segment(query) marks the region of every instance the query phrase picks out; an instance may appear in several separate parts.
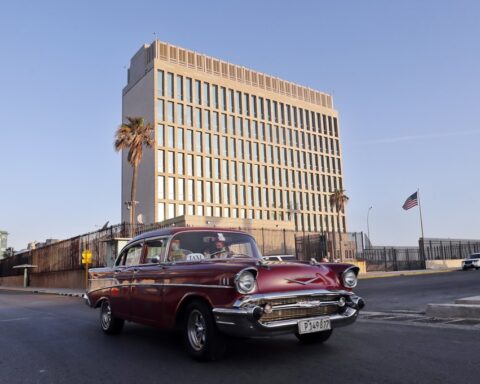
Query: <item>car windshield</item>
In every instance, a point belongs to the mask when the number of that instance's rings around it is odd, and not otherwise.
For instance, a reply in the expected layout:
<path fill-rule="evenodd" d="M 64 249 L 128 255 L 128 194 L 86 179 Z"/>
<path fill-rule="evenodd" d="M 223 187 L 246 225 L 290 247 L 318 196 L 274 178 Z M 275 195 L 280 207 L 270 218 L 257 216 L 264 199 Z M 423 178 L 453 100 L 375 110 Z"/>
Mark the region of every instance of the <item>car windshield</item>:
<path fill-rule="evenodd" d="M 480 258 L 480 254 L 473 254 L 468 258 L 473 259 L 475 259 Z"/>
<path fill-rule="evenodd" d="M 207 259 L 249 258 L 259 259 L 261 256 L 254 239 L 249 235 L 241 233 L 216 231 L 193 231 L 189 232 L 182 232 L 175 235 L 172 238 L 169 251 L 167 258 L 168 261 L 197 261 Z"/>

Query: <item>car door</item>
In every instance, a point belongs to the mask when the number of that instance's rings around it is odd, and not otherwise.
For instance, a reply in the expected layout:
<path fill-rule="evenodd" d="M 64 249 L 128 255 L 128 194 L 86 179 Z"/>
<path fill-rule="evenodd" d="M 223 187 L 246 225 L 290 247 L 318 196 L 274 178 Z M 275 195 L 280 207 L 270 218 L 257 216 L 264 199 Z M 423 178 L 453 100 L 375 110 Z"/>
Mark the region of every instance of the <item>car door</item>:
<path fill-rule="evenodd" d="M 131 289 L 134 272 L 140 261 L 143 243 L 137 243 L 131 245 L 123 251 L 114 268 L 114 272 L 115 286 L 111 287 L 110 300 L 113 314 L 117 317 L 125 319 L 131 319 Z"/>
<path fill-rule="evenodd" d="M 162 324 L 163 304 L 162 300 L 165 266 L 163 262 L 168 237 L 146 240 L 144 247 L 144 254 L 140 264 L 134 269 L 131 293 L 131 308 L 132 320 L 147 324 L 159 326 Z"/>

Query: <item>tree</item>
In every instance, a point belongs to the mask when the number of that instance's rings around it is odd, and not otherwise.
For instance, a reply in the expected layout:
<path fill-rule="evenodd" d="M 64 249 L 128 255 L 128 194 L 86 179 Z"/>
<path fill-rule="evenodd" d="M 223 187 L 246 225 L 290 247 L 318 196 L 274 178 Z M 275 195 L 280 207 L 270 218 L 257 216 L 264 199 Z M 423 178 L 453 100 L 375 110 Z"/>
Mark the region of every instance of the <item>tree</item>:
<path fill-rule="evenodd" d="M 330 195 L 329 199 L 331 207 L 335 207 L 337 214 L 337 227 L 339 240 L 340 250 L 340 260 L 343 261 L 342 247 L 342 243 L 340 225 L 340 215 L 345 206 L 349 199 L 349 197 L 345 195 L 345 190 L 341 189 L 338 189 L 333 191 Z M 335 244 L 333 248 L 335 249 Z M 334 241 L 335 243 L 335 238 Z"/>
<path fill-rule="evenodd" d="M 131 198 L 129 203 L 130 209 L 130 238 L 134 235 L 136 195 L 136 184 L 138 167 L 142 159 L 144 146 L 149 147 L 153 147 L 154 143 L 154 127 L 149 123 L 146 124 L 143 117 L 127 117 L 127 122 L 120 125 L 116 132 L 115 137 L 114 147 L 116 151 L 120 151 L 128 149 L 128 155 L 127 159 L 133 169 L 133 173 L 131 191 Z"/>

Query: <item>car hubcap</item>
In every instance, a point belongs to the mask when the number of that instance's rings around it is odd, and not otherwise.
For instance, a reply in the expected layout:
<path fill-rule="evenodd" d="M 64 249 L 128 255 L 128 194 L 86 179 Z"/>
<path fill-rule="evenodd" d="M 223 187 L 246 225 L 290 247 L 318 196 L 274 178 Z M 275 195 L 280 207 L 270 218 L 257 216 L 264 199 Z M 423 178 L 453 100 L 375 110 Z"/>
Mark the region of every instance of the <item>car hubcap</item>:
<path fill-rule="evenodd" d="M 197 310 L 193 310 L 190 314 L 188 321 L 187 328 L 187 332 L 189 341 L 191 346 L 197 351 L 199 351 L 204 348 L 206 337 L 206 325 L 205 320 L 201 312 Z"/>
<path fill-rule="evenodd" d="M 111 321 L 111 309 L 109 303 L 106 303 L 102 305 L 102 313 L 101 318 L 102 328 L 104 329 L 108 329 L 110 325 Z"/>

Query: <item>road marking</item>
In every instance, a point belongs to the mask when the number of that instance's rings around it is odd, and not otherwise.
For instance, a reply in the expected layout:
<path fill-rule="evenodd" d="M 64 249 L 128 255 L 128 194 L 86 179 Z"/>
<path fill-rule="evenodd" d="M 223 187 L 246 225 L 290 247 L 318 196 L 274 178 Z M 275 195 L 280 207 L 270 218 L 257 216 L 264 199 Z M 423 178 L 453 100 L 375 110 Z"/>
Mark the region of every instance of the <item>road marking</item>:
<path fill-rule="evenodd" d="M 415 313 L 371 312 L 362 311 L 358 320 L 362 322 L 388 323 L 411 326 L 419 326 L 428 327 L 445 328 L 469 330 L 470 331 L 475 330 L 480 331 L 480 319 L 446 318 L 439 318 L 429 317 L 421 313 Z"/>
<path fill-rule="evenodd" d="M 15 321 L 28 320 L 28 318 L 26 317 L 24 317 L 22 318 L 5 319 L 1 319 L 0 322 L 6 322 Z"/>

